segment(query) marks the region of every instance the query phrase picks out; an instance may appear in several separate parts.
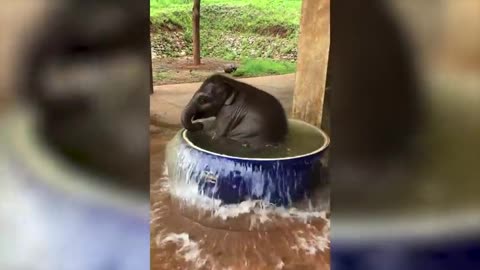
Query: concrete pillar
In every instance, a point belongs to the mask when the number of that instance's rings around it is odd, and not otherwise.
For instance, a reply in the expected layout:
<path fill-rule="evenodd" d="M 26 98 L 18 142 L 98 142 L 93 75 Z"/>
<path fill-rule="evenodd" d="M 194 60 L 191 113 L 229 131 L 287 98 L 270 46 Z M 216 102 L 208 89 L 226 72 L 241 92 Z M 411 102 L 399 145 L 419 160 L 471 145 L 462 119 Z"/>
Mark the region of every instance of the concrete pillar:
<path fill-rule="evenodd" d="M 317 126 L 321 126 L 323 105 L 326 83 L 326 78 L 330 39 L 330 0 L 303 0 L 299 44 L 299 52 L 297 64 L 297 70 L 293 103 L 292 117 L 308 122 Z"/>

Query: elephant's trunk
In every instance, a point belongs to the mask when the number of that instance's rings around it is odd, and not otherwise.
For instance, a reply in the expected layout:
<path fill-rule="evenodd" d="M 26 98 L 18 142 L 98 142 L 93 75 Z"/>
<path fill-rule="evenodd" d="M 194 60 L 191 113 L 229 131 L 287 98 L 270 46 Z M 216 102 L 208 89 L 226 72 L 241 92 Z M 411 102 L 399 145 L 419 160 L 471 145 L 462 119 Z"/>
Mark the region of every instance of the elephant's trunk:
<path fill-rule="evenodd" d="M 187 130 L 192 131 L 197 131 L 203 129 L 203 124 L 201 123 L 193 123 L 192 121 L 194 117 L 197 112 L 196 106 L 191 101 L 185 108 L 182 113 L 181 120 L 182 124 Z"/>

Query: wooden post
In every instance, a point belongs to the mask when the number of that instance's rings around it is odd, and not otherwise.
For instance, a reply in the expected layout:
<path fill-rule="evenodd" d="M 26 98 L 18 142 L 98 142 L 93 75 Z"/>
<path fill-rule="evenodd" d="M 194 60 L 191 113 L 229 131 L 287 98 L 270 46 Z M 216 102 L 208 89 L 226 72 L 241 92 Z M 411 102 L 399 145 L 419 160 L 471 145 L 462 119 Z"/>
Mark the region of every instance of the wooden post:
<path fill-rule="evenodd" d="M 292 117 L 302 120 L 320 127 L 322 119 L 323 104 L 326 85 L 326 79 L 330 41 L 330 0 L 303 0 L 299 42 L 299 51 L 294 96 Z"/>
<path fill-rule="evenodd" d="M 443 51 L 441 52 L 442 56 L 437 58 L 447 58 L 446 63 L 450 69 L 469 70 L 478 72 L 480 69 L 480 36 L 478 32 L 480 28 L 480 1 L 445 1 L 445 33 L 441 42 Z"/>
<path fill-rule="evenodd" d="M 194 64 L 199 66 L 201 62 L 200 57 L 200 0 L 194 0 L 193 10 L 192 11 L 193 33 L 193 54 Z"/>
<path fill-rule="evenodd" d="M 148 49 L 149 47 L 149 53 L 148 51 L 150 63 L 150 95 L 154 93 L 154 89 L 153 80 L 154 77 L 153 72 L 153 66 L 152 51 L 151 38 L 150 33 L 148 39 L 149 44 Z"/>

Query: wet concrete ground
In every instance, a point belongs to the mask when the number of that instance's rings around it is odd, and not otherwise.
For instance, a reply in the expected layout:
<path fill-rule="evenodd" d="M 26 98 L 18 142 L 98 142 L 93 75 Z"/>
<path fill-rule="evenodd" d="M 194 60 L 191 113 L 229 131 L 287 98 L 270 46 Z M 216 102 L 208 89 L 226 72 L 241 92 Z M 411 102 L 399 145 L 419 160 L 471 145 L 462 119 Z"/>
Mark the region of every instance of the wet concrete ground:
<path fill-rule="evenodd" d="M 308 222 L 300 219 L 288 218 L 277 216 L 269 216 L 270 220 L 252 229 L 249 225 L 254 217 L 251 213 L 243 214 L 225 221 L 201 212 L 194 208 L 179 207 L 179 203 L 171 197 L 168 191 L 167 178 L 163 176 L 163 169 L 165 146 L 179 128 L 158 128 L 151 136 L 151 270 L 180 269 L 184 270 L 195 269 L 297 269 L 302 270 L 315 269 L 322 270 L 330 268 L 329 240 L 329 221 L 324 217 L 310 218 Z"/>

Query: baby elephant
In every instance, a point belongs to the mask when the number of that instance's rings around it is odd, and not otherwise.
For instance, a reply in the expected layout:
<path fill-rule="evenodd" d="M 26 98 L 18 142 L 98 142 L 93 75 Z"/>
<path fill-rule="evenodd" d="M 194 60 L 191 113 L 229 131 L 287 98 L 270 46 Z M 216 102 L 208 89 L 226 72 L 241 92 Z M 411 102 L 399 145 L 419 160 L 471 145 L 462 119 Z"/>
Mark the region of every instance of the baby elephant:
<path fill-rule="evenodd" d="M 198 131 L 203 129 L 203 124 L 198 122 L 191 122 L 199 119 L 216 117 L 214 129 L 216 138 L 227 138 L 255 148 L 281 143 L 285 138 L 288 132 L 287 117 L 279 101 L 271 95 L 263 91 L 252 86 L 218 74 L 208 77 L 194 95 L 189 103 L 185 108 L 182 114 L 182 123 L 185 128 L 190 131 Z"/>

